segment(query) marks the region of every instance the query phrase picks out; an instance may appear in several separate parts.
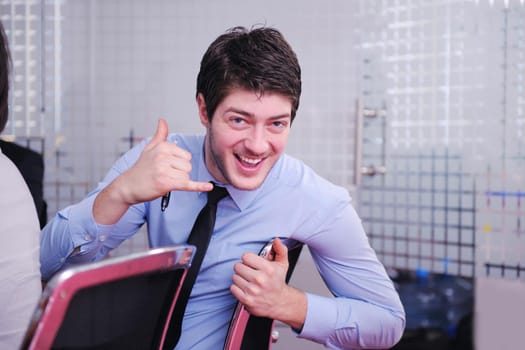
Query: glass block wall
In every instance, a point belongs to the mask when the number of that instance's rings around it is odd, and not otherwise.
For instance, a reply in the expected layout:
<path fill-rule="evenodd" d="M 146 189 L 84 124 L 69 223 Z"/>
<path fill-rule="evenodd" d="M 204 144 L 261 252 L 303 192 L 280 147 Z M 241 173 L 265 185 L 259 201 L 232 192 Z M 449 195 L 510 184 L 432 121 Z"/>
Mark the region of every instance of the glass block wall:
<path fill-rule="evenodd" d="M 386 265 L 412 269 L 418 268 L 467 276 L 487 275 L 510 278 L 522 278 L 525 261 L 524 209 L 522 204 L 525 187 L 524 136 L 525 8 L 522 2 L 454 1 L 403 1 L 396 2 L 362 1 L 354 18 L 358 21 L 356 48 L 360 55 L 360 89 L 365 109 L 383 111 L 376 117 L 363 117 L 363 163 L 385 165 L 386 175 L 363 177 L 359 195 L 360 211 L 373 243 Z"/>

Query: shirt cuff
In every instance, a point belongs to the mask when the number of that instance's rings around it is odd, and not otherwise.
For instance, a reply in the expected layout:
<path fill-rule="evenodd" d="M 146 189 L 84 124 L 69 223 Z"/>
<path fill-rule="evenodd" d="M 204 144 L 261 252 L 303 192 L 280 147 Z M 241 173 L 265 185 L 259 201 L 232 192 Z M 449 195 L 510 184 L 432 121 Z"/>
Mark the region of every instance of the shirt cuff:
<path fill-rule="evenodd" d="M 337 314 L 338 312 L 336 304 L 332 298 L 328 298 L 308 293 L 306 293 L 307 297 L 307 312 L 305 322 L 301 332 L 298 337 L 312 340 L 325 345 L 327 339 L 336 327 Z"/>
<path fill-rule="evenodd" d="M 75 262 L 92 260 L 91 256 L 87 257 L 85 255 L 87 251 L 93 251 L 95 247 L 102 245 L 111 231 L 113 225 L 101 225 L 96 223 L 92 213 L 93 206 L 96 196 L 92 196 L 69 208 L 69 213 L 66 214 L 72 226 L 70 230 L 73 243 L 73 247 L 80 247 L 80 252 L 71 256 L 72 260 L 77 260 Z M 75 259 L 77 256 L 79 260 Z"/>

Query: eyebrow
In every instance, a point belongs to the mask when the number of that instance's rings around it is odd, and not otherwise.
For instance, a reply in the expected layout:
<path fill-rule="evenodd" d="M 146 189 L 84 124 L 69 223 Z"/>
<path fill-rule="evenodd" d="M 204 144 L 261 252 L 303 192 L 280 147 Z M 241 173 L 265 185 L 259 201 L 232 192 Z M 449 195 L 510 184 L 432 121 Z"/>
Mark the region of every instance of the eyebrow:
<path fill-rule="evenodd" d="M 255 117 L 253 114 L 243 110 L 235 108 L 236 107 L 230 107 L 225 110 L 226 114 L 228 112 L 232 112 L 243 115 L 249 117 L 253 118 Z M 291 118 L 291 116 L 289 113 L 285 113 L 285 114 L 273 116 L 269 117 L 270 120 L 277 120 L 285 118 Z"/>

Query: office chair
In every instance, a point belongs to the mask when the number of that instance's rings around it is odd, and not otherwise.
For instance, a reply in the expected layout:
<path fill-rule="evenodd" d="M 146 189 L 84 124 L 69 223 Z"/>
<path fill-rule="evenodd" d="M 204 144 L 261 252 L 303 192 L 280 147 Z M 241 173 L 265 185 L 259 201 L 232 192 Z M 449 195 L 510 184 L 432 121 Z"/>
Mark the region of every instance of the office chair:
<path fill-rule="evenodd" d="M 195 248 L 188 245 L 181 245 L 170 247 L 165 247 L 69 268 L 55 275 L 45 287 L 22 344 L 21 350 L 76 349 L 93 349 L 98 350 L 121 349 L 163 349 L 168 321 L 171 317 L 180 288 L 195 252 Z"/>
<path fill-rule="evenodd" d="M 224 347 L 224 350 L 267 350 L 271 349 L 272 343 L 278 340 L 273 337 L 274 320 L 263 317 L 253 316 L 248 313 L 242 304 L 238 302 L 235 309 L 229 328 Z M 294 270 L 304 244 L 291 239 L 282 239 L 282 241 L 288 248 L 288 254 L 289 266 L 286 277 L 286 282 L 288 283 Z M 259 255 L 265 257 L 270 260 L 273 260 L 272 245 L 273 241 L 269 241 L 261 250 Z"/>

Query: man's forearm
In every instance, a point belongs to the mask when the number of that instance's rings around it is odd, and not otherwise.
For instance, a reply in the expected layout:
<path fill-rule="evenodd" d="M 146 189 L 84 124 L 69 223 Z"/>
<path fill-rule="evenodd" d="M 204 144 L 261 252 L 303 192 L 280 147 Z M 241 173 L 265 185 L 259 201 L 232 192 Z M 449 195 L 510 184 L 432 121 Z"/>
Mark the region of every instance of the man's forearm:
<path fill-rule="evenodd" d="M 97 195 L 93 205 L 93 218 L 98 224 L 105 225 L 111 225 L 116 223 L 126 212 L 129 209 L 130 205 L 123 200 L 122 192 L 119 187 L 119 178 L 117 178 Z"/>

